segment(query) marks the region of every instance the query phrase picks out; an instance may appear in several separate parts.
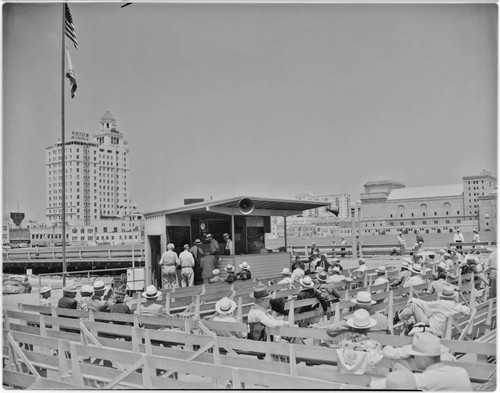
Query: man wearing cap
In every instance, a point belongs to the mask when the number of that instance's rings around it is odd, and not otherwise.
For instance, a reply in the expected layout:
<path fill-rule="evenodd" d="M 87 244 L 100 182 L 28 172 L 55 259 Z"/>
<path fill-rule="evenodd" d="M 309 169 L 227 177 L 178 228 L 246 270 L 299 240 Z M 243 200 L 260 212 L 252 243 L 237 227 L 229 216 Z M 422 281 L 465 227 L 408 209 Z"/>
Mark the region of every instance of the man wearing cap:
<path fill-rule="evenodd" d="M 464 368 L 452 366 L 441 362 L 443 349 L 440 339 L 434 335 L 427 332 L 415 334 L 410 348 L 406 349 L 407 354 L 412 357 L 412 364 L 423 373 L 414 373 L 416 388 L 425 391 L 471 391 L 473 390 L 468 373 Z M 387 346 L 383 351 L 385 356 Z"/>
<path fill-rule="evenodd" d="M 400 248 L 399 253 L 402 256 L 404 256 L 406 252 L 406 242 L 403 234 L 401 230 L 398 230 L 398 234 L 397 239 Z"/>
<path fill-rule="evenodd" d="M 213 238 L 212 234 L 208 233 L 206 236 L 206 240 L 209 244 L 209 253 L 213 255 L 216 251 L 219 255 L 220 254 L 220 250 L 218 241 L 217 240 Z"/>
<path fill-rule="evenodd" d="M 175 252 L 174 253 L 175 246 L 172 242 L 167 245 L 167 250 L 163 253 L 159 262 L 162 274 L 162 286 L 164 289 L 175 288 L 179 288 L 178 281 L 177 272 L 177 268 L 180 264 L 179 258 Z"/>
<path fill-rule="evenodd" d="M 405 282 L 403 285 L 404 288 L 409 287 L 420 285 L 425 283 L 424 279 L 422 278 L 423 272 L 423 270 L 422 265 L 418 264 L 412 264 L 409 268 L 411 275 Z"/>
<path fill-rule="evenodd" d="M 214 269 L 212 272 L 212 276 L 209 280 L 209 283 L 211 284 L 215 284 L 224 283 L 226 280 L 224 278 L 220 277 L 220 270 L 218 269 Z"/>
<path fill-rule="evenodd" d="M 269 306 L 269 302 L 271 295 L 266 286 L 259 286 L 254 289 L 252 296 L 255 300 L 254 304 L 249 311 L 247 318 L 247 321 L 249 325 L 249 338 L 258 341 L 267 341 L 267 336 L 265 331 L 265 327 L 274 328 L 281 326 L 285 326 L 289 325 L 288 321 L 280 320 L 273 317 L 267 310 Z"/>
<path fill-rule="evenodd" d="M 131 314 L 132 312 L 129 307 L 125 302 L 126 290 L 126 285 L 119 287 L 114 293 L 114 302 L 110 304 L 109 305 L 109 311 L 112 313 L 116 313 Z"/>
<path fill-rule="evenodd" d="M 224 233 L 223 236 L 224 239 L 226 243 L 225 245 L 224 254 L 227 255 L 233 255 L 233 243 L 228 233 Z"/>
<path fill-rule="evenodd" d="M 460 229 L 461 228 L 457 228 L 456 232 L 454 235 L 453 242 L 458 243 L 462 243 L 464 242 L 464 238 L 463 234 Z M 456 246 L 457 250 L 461 250 L 462 249 L 462 245 L 458 245 Z"/>
<path fill-rule="evenodd" d="M 44 307 L 52 307 L 51 296 L 51 288 L 49 287 L 42 287 L 40 290 L 40 305 Z"/>
<path fill-rule="evenodd" d="M 411 276 L 411 272 L 408 270 L 411 260 L 408 258 L 404 258 L 402 264 L 401 262 L 400 272 L 390 284 L 390 288 L 395 288 L 399 286 L 404 284 L 409 277 Z"/>
<path fill-rule="evenodd" d="M 108 302 L 102 299 L 106 289 L 104 282 L 100 280 L 96 280 L 93 285 L 93 295 L 87 303 L 87 308 L 97 311 L 105 312 L 109 312 L 109 306 Z"/>
<path fill-rule="evenodd" d="M 361 309 L 366 310 L 370 315 L 370 316 L 376 323 L 371 327 L 370 331 L 380 333 L 390 334 L 387 317 L 383 313 L 378 313 L 372 310 L 372 306 L 377 303 L 372 298 L 370 292 L 364 291 L 359 291 L 351 301 L 355 306 L 355 310 Z M 353 316 L 352 314 L 344 317 L 341 321 L 327 325 L 327 333 L 329 336 L 334 338 L 349 331 L 349 327 L 347 324 L 347 320 Z"/>
<path fill-rule="evenodd" d="M 189 286 L 193 286 L 194 282 L 194 272 L 193 267 L 194 269 L 195 262 L 193 254 L 189 251 L 190 249 L 189 244 L 184 244 L 184 251 L 180 253 L 179 258 L 181 269 L 181 286 L 184 287 Z"/>
<path fill-rule="evenodd" d="M 190 251 L 193 256 L 195 261 L 194 274 L 194 284 L 198 284 L 202 282 L 201 277 L 201 261 L 200 263 L 201 258 L 204 254 L 204 253 L 203 249 L 199 246 L 203 245 L 200 239 L 195 239 L 193 246 L 190 249 Z"/>
<path fill-rule="evenodd" d="M 58 304 L 57 306 L 58 308 L 62 308 L 77 309 L 78 301 L 75 299 L 77 294 L 76 286 L 74 285 L 68 285 L 63 288 L 63 296 L 58 300 Z"/>
<path fill-rule="evenodd" d="M 441 294 L 438 294 L 438 300 L 434 301 L 426 301 L 416 298 L 411 298 L 404 309 L 395 315 L 393 323 L 395 324 L 400 321 L 415 321 L 414 328 L 410 322 L 408 328 L 410 336 L 422 330 L 430 332 L 438 337 L 442 337 L 445 331 L 447 318 L 459 314 L 470 315 L 470 308 L 455 301 L 455 288 L 451 286 L 445 286 L 442 290 Z"/>
<path fill-rule="evenodd" d="M 376 270 L 377 276 L 378 276 L 376 280 L 372 283 L 373 286 L 385 284 L 389 282 L 386 275 L 386 267 L 384 266 L 379 266 Z"/>
<path fill-rule="evenodd" d="M 281 273 L 283 278 L 280 281 L 279 280 L 277 284 L 289 284 L 293 283 L 293 279 L 291 277 L 292 274 L 290 270 L 291 269 L 284 267 Z"/>
<path fill-rule="evenodd" d="M 239 266 L 241 270 L 237 275 L 237 279 L 240 280 L 246 280 L 251 279 L 251 276 L 250 267 L 246 261 L 243 261 L 243 263 L 239 265 Z"/>

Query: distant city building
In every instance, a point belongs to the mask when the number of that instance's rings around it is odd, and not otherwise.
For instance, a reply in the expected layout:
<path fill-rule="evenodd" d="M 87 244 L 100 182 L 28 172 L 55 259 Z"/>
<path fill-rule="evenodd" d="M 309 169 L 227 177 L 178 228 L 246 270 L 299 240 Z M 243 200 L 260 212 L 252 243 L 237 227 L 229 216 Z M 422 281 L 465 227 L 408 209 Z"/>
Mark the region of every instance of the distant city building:
<path fill-rule="evenodd" d="M 5 245 L 9 245 L 10 241 L 10 221 L 9 217 L 4 215 L 2 218 L 2 244 Z"/>
<path fill-rule="evenodd" d="M 416 187 L 405 187 L 402 183 L 391 181 L 378 181 L 365 184 L 365 192 L 361 194 L 361 224 L 362 234 L 376 234 L 395 233 L 400 229 L 405 232 L 419 230 L 428 233 L 454 232 L 459 227 L 465 232 L 471 232 L 475 228 L 482 230 L 491 230 L 493 226 L 492 221 L 496 221 L 496 198 L 491 195 L 496 190 L 497 181 L 490 172 L 484 171 L 477 175 L 463 177 L 463 183 L 447 185 Z M 484 222 L 481 228 L 480 216 L 481 204 L 485 210 L 488 205 L 488 225 Z"/>
<path fill-rule="evenodd" d="M 287 217 L 287 237 L 324 237 L 333 236 L 335 228 L 345 225 L 350 220 L 349 215 L 349 205 L 351 198 L 351 194 L 317 194 L 309 191 L 302 194 L 296 195 L 295 199 L 302 200 L 325 202 L 329 202 L 331 209 L 338 207 L 339 211 L 338 217 L 328 211 L 326 207 L 305 211 L 302 215 Z M 272 217 L 271 224 L 271 233 L 267 236 L 270 238 L 284 238 L 284 221 L 283 217 Z"/>
<path fill-rule="evenodd" d="M 144 225 L 143 215 L 137 211 L 131 201 L 129 193 L 129 148 L 124 136 L 117 128 L 116 120 L 108 110 L 100 120 L 100 129 L 91 135 L 87 133 L 73 131 L 69 140 L 65 142 L 66 168 L 66 241 L 74 244 L 87 242 L 96 243 L 114 243 L 141 242 Z M 46 216 L 49 225 L 31 226 L 31 244 L 47 244 L 62 243 L 62 143 L 58 141 L 46 149 Z"/>

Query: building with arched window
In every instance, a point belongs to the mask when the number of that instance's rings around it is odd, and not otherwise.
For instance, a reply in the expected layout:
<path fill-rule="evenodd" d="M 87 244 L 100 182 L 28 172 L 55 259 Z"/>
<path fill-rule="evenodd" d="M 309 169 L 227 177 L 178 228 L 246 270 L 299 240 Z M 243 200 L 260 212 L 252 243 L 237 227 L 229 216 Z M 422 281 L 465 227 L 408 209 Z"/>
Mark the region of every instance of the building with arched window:
<path fill-rule="evenodd" d="M 400 228 L 404 233 L 413 232 L 418 229 L 424 233 L 454 232 L 459 227 L 465 232 L 471 232 L 475 227 L 482 231 L 496 230 L 496 192 L 497 180 L 490 172 L 484 171 L 477 175 L 463 177 L 463 183 L 447 185 L 412 187 L 406 187 L 401 183 L 393 181 L 381 181 L 369 182 L 364 186 L 365 192 L 361 194 L 361 228 L 362 234 L 375 234 L 396 233 Z"/>

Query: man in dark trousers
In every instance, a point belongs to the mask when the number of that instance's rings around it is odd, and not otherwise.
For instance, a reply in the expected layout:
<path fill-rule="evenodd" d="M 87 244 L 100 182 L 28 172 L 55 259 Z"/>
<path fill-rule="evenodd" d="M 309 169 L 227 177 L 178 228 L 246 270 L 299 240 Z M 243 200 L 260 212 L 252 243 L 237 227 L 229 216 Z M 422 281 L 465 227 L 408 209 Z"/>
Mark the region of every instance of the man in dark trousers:
<path fill-rule="evenodd" d="M 198 284 L 202 283 L 201 272 L 201 258 L 204 254 L 203 249 L 200 247 L 202 243 L 199 238 L 194 241 L 194 242 L 193 246 L 189 250 L 193 256 L 195 260 L 194 273 L 195 278 L 194 279 L 194 284 Z"/>

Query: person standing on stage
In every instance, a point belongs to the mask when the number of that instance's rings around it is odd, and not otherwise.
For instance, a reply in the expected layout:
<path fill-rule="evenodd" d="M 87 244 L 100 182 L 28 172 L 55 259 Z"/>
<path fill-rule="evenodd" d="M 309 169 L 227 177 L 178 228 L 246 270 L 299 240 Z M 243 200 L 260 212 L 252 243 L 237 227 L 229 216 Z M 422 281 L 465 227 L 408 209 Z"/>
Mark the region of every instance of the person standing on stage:
<path fill-rule="evenodd" d="M 195 239 L 194 244 L 190 249 L 190 251 L 193 256 L 195 261 L 194 272 L 194 283 L 197 284 L 201 283 L 201 258 L 204 254 L 203 248 L 199 247 L 203 244 L 202 243 L 200 239 Z"/>
<path fill-rule="evenodd" d="M 220 253 L 219 244 L 212 236 L 210 233 L 206 235 L 206 240 L 209 244 L 210 246 L 210 248 L 209 253 L 213 255 L 216 251 L 219 253 Z"/>
<path fill-rule="evenodd" d="M 167 250 L 163 253 L 159 263 L 162 273 L 162 285 L 163 289 L 175 288 L 179 287 L 176 269 L 181 264 L 177 255 L 173 250 L 175 249 L 175 245 L 172 243 L 167 244 L 167 245 Z"/>
<path fill-rule="evenodd" d="M 251 252 L 254 254 L 265 253 L 267 252 L 265 248 L 264 241 L 264 237 L 261 235 L 259 235 L 258 239 L 254 241 L 251 245 Z"/>
<path fill-rule="evenodd" d="M 194 257 L 190 251 L 189 252 L 190 248 L 188 244 L 184 244 L 184 251 L 180 253 L 179 258 L 181 269 L 181 287 L 189 286 L 193 286 L 194 282 L 194 272 L 193 268 L 195 264 Z"/>
<path fill-rule="evenodd" d="M 231 239 L 230 238 L 228 233 L 224 233 L 223 236 L 224 239 L 226 243 L 225 245 L 224 254 L 227 255 L 232 255 L 233 253 L 233 243 Z"/>

